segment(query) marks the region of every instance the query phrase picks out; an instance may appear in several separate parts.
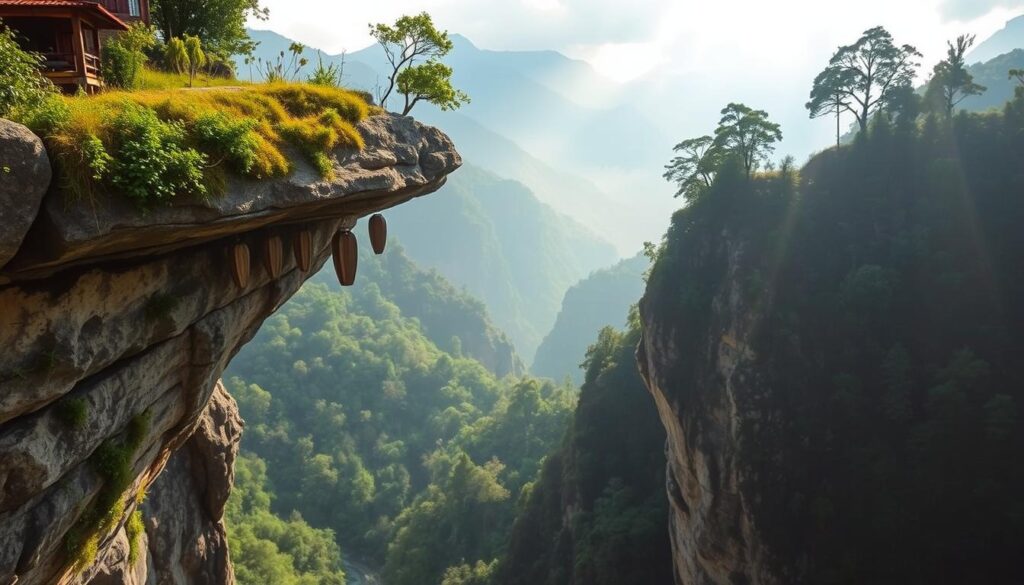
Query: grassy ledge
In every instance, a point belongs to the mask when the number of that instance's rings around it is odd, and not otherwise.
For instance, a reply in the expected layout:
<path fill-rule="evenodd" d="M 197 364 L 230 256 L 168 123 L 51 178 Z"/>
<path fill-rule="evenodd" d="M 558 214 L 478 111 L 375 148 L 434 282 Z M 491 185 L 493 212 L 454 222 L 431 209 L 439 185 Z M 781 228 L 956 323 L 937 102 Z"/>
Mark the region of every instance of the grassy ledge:
<path fill-rule="evenodd" d="M 293 167 L 282 150 L 288 145 L 300 151 L 325 179 L 332 178 L 331 150 L 340 147 L 363 148 L 363 139 L 354 126 L 369 115 L 372 108 L 361 94 L 343 89 L 294 82 L 199 89 L 112 91 L 96 96 L 54 97 L 22 121 L 42 137 L 59 174 L 61 185 L 73 198 L 92 200 L 103 192 L 119 193 L 144 208 L 168 203 L 177 196 L 215 196 L 223 193 L 227 172 L 257 180 L 288 175 Z"/>

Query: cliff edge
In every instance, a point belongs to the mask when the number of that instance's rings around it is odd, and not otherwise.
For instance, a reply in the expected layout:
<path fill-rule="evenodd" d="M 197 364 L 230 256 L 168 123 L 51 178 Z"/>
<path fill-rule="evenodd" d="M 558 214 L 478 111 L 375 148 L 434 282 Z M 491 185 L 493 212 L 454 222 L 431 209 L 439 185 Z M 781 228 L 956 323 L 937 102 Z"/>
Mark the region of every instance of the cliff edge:
<path fill-rule="evenodd" d="M 222 517 L 242 424 L 233 400 L 218 382 L 224 367 L 269 316 L 329 258 L 331 240 L 338 229 L 354 227 L 360 217 L 438 190 L 462 161 L 447 136 L 410 118 L 381 114 L 359 123 L 366 148 L 335 150 L 333 179 L 326 180 L 299 159 L 288 178 L 260 181 L 230 178 L 223 197 L 175 200 L 173 204 L 144 211 L 115 196 L 90 201 L 72 200 L 51 180 L 51 167 L 39 139 L 19 125 L 0 119 L 0 347 L 0 517 L 0 583 L 233 583 Z M 241 286 L 231 277 L 239 243 L 249 250 L 249 279 Z M 310 243 L 310 269 L 302 271 L 296 249 L 303 240 Z"/>

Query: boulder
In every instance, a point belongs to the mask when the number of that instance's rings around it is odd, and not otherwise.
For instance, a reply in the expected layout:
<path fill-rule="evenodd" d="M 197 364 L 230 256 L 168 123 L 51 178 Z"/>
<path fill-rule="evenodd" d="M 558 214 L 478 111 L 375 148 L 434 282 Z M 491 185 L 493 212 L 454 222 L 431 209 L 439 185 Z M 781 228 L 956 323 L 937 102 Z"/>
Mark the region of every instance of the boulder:
<path fill-rule="evenodd" d="M 50 163 L 40 139 L 24 126 L 4 119 L 0 119 L 0 269 L 4 266 L 15 254 L 36 217 L 43 199 L 49 187 L 51 176 Z"/>

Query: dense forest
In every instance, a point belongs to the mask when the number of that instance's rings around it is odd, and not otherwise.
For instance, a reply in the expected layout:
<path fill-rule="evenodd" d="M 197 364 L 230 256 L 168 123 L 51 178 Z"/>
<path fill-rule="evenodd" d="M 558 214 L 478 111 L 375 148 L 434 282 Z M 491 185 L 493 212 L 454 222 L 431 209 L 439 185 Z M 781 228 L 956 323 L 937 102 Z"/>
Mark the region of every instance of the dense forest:
<path fill-rule="evenodd" d="M 561 447 L 547 458 L 539 478 L 526 495 L 524 504 L 511 533 L 507 556 L 500 562 L 492 582 L 501 585 L 555 585 L 571 583 L 581 585 L 655 585 L 673 582 L 667 525 L 663 448 L 665 435 L 650 397 L 638 374 L 634 355 L 640 333 L 637 315 L 633 311 L 626 332 L 606 326 L 586 354 L 586 372 L 577 407 Z"/>
<path fill-rule="evenodd" d="M 463 355 L 461 339 L 486 339 L 491 331 L 486 319 L 466 319 L 466 311 L 484 315 L 478 303 L 454 303 L 453 290 L 441 281 L 415 291 L 415 308 L 425 321 L 407 315 L 383 291 L 400 298 L 406 289 L 394 283 L 408 283 L 423 276 L 393 248 L 383 260 L 363 257 L 359 286 L 343 291 L 324 282 L 310 282 L 265 325 L 259 334 L 230 367 L 228 385 L 247 424 L 237 489 L 232 504 L 233 534 L 243 542 L 233 556 L 245 583 L 278 582 L 268 571 L 268 558 L 281 561 L 277 571 L 299 575 L 313 571 L 323 579 L 336 578 L 338 552 L 325 544 L 330 533 L 346 554 L 383 567 L 386 581 L 394 585 L 439 582 L 447 568 L 477 561 L 491 563 L 499 554 L 521 490 L 537 473 L 542 457 L 558 443 L 575 401 L 574 388 L 525 378 L 498 377 L 478 361 Z M 423 326 L 428 317 L 448 324 L 446 329 Z M 458 333 L 452 323 L 469 323 Z"/>
<path fill-rule="evenodd" d="M 851 145 L 816 155 L 799 173 L 790 168 L 747 176 L 740 164 L 722 163 L 712 184 L 676 215 L 651 275 L 642 307 L 644 314 L 672 315 L 676 361 L 672 366 L 675 398 L 683 403 L 701 403 L 700 388 L 711 388 L 705 348 L 729 309 L 744 311 L 743 321 L 754 323 L 750 405 L 763 423 L 746 426 L 742 439 L 747 493 L 780 572 L 801 583 L 967 583 L 1021 583 L 1020 536 L 1023 532 L 1024 428 L 1021 424 L 1024 300 L 1024 198 L 1024 89 L 1017 89 L 1017 98 L 1002 110 L 978 114 L 930 110 L 911 94 L 877 113 Z M 743 294 L 726 305 L 712 300 L 737 277 Z"/>

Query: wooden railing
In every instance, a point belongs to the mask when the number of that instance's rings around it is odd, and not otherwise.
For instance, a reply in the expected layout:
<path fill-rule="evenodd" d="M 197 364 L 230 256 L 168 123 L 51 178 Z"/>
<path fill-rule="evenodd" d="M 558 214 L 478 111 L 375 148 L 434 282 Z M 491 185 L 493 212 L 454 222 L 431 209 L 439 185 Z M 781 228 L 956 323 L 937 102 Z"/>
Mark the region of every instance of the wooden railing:
<path fill-rule="evenodd" d="M 66 72 L 73 73 L 77 72 L 75 53 L 44 53 L 43 67 L 46 72 Z M 84 54 L 85 68 L 85 75 L 100 77 L 100 58 L 93 54 L 87 52 Z"/>
<path fill-rule="evenodd" d="M 100 76 L 100 60 L 98 56 L 85 52 L 85 62 L 86 74 L 96 76 Z"/>

